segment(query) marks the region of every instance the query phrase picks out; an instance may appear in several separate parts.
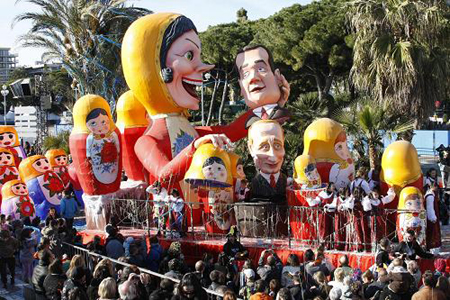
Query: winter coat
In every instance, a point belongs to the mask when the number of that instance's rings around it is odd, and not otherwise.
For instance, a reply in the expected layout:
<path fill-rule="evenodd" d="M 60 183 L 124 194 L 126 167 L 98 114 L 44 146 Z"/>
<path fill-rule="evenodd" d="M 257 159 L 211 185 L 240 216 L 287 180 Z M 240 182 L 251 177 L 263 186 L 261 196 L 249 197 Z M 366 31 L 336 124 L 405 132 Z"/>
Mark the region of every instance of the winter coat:
<path fill-rule="evenodd" d="M 48 264 L 46 264 L 42 261 L 40 260 L 37 266 L 34 267 L 32 278 L 32 284 L 34 289 L 37 293 L 44 294 L 45 290 L 43 284 L 45 279 L 48 274 Z"/>
<path fill-rule="evenodd" d="M 60 300 L 61 298 L 61 292 L 63 288 L 64 283 L 67 278 L 64 274 L 48 274 L 45 278 L 43 284 L 43 285 L 47 299 L 52 300 Z"/>

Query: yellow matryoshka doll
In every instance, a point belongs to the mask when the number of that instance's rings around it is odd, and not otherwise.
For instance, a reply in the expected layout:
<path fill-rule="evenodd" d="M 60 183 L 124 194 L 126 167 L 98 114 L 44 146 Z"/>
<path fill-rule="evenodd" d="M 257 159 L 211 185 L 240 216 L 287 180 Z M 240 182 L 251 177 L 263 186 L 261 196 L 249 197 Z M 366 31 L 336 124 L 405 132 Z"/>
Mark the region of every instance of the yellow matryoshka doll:
<path fill-rule="evenodd" d="M 26 185 L 21 180 L 15 179 L 9 181 L 2 186 L 1 192 L 3 200 L 1 207 L 2 213 L 6 215 L 11 215 L 15 219 L 20 219 L 26 217 L 35 218 L 35 208 L 33 200 L 31 200 L 28 194 L 28 190 Z"/>
<path fill-rule="evenodd" d="M 413 230 L 416 234 L 417 242 L 421 245 L 425 245 L 426 237 L 427 218 L 422 194 L 418 188 L 414 187 L 406 187 L 401 190 L 399 199 L 398 208 L 399 211 L 397 215 L 397 233 L 400 241 L 402 241 L 409 230 Z"/>
<path fill-rule="evenodd" d="M 5 148 L 0 148 L 0 190 L 2 186 L 3 185 L 10 180 L 19 179 L 19 173 L 17 167 L 15 166 L 14 157 L 12 153 L 9 149 Z M 2 198 L 0 196 L 0 207 L 1 205 L 1 200 Z"/>
<path fill-rule="evenodd" d="M 5 125 L 0 127 L 0 147 L 6 148 L 10 150 L 14 156 L 15 166 L 18 167 L 22 159 L 26 158 L 26 154 L 23 148 L 20 144 L 19 136 L 14 126 L 9 126 Z"/>
<path fill-rule="evenodd" d="M 54 172 L 47 158 L 42 155 L 34 155 L 23 160 L 19 166 L 19 170 L 20 176 L 27 186 L 29 195 L 35 204 L 36 210 L 36 215 L 42 219 L 46 219 L 50 207 L 54 207 L 57 211 L 59 213 L 60 204 L 64 187 L 63 183 L 59 176 Z"/>
<path fill-rule="evenodd" d="M 147 177 L 145 169 L 136 154 L 134 148 L 137 141 L 144 133 L 151 124 L 144 106 L 139 102 L 131 91 L 128 91 L 122 95 L 118 100 L 116 108 L 117 114 L 117 120 L 116 125 L 119 129 L 121 134 L 122 152 L 122 157 L 123 167 L 129 180 L 138 181 L 146 181 L 146 177 Z"/>
<path fill-rule="evenodd" d="M 322 118 L 315 121 L 308 126 L 304 133 L 304 150 L 303 154 L 310 155 L 314 157 L 316 161 L 316 165 L 322 181 L 326 183 L 333 182 L 337 189 L 348 186 L 350 182 L 354 179 L 355 169 L 351 155 L 347 145 L 347 138 L 343 126 L 334 120 L 327 118 Z"/>
<path fill-rule="evenodd" d="M 232 217 L 229 206 L 233 201 L 231 164 L 229 155 L 226 151 L 216 147 L 212 144 L 204 144 L 199 147 L 194 154 L 191 165 L 186 174 L 185 181 L 193 185 L 198 187 L 198 196 L 200 201 L 203 201 L 205 207 L 204 209 L 206 217 L 205 223 L 207 226 L 207 230 L 218 233 L 227 232 L 231 225 Z"/>
<path fill-rule="evenodd" d="M 62 149 L 52 149 L 47 151 L 45 155 L 55 173 L 57 173 L 63 182 L 65 190 L 66 189 L 68 189 L 70 185 L 70 180 L 68 170 L 68 158 L 66 152 Z"/>
<path fill-rule="evenodd" d="M 320 175 L 317 169 L 316 162 L 313 156 L 304 154 L 297 157 L 294 162 L 294 181 L 297 188 L 306 189 L 312 189 L 321 188 L 322 184 Z"/>

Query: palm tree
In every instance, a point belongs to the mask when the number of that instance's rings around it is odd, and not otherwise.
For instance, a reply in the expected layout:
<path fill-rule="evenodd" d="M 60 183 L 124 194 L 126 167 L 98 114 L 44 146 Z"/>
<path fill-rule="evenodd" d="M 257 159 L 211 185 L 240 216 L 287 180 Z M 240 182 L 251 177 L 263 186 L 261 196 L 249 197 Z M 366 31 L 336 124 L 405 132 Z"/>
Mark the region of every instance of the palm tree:
<path fill-rule="evenodd" d="M 348 134 L 353 136 L 357 148 L 360 147 L 361 152 L 359 157 L 364 158 L 368 152 L 370 168 L 374 169 L 379 163 L 380 156 L 378 154 L 383 147 L 383 138 L 395 134 L 403 133 L 414 128 L 414 119 L 396 110 L 391 109 L 388 105 L 375 103 L 367 99 L 363 99 L 360 103 L 354 105 L 347 110 L 342 110 L 336 113 L 333 117 L 345 127 Z"/>
<path fill-rule="evenodd" d="M 432 0 L 355 0 L 348 3 L 348 15 L 355 38 L 353 57 L 353 65 L 350 75 L 355 87 L 361 92 L 366 93 L 379 103 L 387 103 L 408 114 L 420 120 L 428 116 L 432 111 L 434 102 L 438 100 L 444 100 L 447 95 L 447 89 L 449 81 L 449 31 L 450 27 L 448 18 L 449 8 L 444 1 Z"/>
<path fill-rule="evenodd" d="M 32 27 L 29 32 L 19 38 L 20 45 L 24 47 L 40 47 L 46 50 L 42 58 L 47 61 L 53 59 L 63 62 L 64 67 L 79 86 L 80 95 L 88 93 L 98 93 L 113 103 L 126 87 L 122 72 L 120 56 L 120 43 L 127 28 L 135 19 L 152 12 L 146 9 L 125 6 L 124 0 L 22 0 L 36 5 L 40 8 L 40 12 L 30 12 L 21 14 L 16 17 L 13 24 L 24 20 L 32 22 Z"/>

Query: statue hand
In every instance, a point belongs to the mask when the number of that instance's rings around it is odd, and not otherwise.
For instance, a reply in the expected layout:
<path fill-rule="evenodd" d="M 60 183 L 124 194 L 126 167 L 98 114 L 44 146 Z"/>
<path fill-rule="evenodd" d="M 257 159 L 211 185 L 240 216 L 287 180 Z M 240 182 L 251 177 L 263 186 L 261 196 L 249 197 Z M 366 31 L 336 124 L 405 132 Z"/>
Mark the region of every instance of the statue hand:
<path fill-rule="evenodd" d="M 284 107 L 288 99 L 290 92 L 290 85 L 285 78 L 280 72 L 279 69 L 276 69 L 275 72 L 275 76 L 277 80 L 278 86 L 280 87 L 281 95 L 280 100 L 279 98 L 278 104 L 280 107 Z"/>

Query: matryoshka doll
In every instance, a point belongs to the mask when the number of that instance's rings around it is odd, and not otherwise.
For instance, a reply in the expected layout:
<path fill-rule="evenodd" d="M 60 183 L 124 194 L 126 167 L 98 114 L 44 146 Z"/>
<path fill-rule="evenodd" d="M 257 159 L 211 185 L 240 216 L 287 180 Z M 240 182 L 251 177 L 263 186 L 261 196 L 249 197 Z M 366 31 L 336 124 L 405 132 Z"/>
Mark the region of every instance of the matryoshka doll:
<path fill-rule="evenodd" d="M 249 193 L 249 189 L 247 186 L 246 174 L 245 174 L 243 166 L 243 162 L 240 156 L 232 152 L 228 152 L 230 160 L 231 166 L 231 172 L 233 180 L 234 194 L 234 201 L 242 201 L 246 199 Z"/>
<path fill-rule="evenodd" d="M 18 170 L 15 165 L 14 161 L 14 157 L 12 153 L 9 149 L 5 148 L 0 148 L 0 190 L 2 186 L 3 185 L 10 180 L 19 179 L 19 174 Z M 1 205 L 1 200 L 2 198 L 0 196 L 0 207 Z"/>
<path fill-rule="evenodd" d="M 27 186 L 29 193 L 29 195 L 35 204 L 36 211 L 36 215 L 42 219 L 46 219 L 50 207 L 54 207 L 59 212 L 60 203 L 64 189 L 63 183 L 59 176 L 55 173 L 51 167 L 49 162 L 45 156 L 41 155 L 34 155 L 23 160 L 19 166 L 19 170 L 20 176 Z"/>
<path fill-rule="evenodd" d="M 0 147 L 6 148 L 10 150 L 14 156 L 15 166 L 18 167 L 22 159 L 26 158 L 26 156 L 25 152 L 23 148 L 20 144 L 19 138 L 17 132 L 13 126 L 0 126 Z"/>
<path fill-rule="evenodd" d="M 64 189 L 68 189 L 70 185 L 70 179 L 68 171 L 68 158 L 66 152 L 62 149 L 52 149 L 47 151 L 45 155 L 55 173 L 57 173 L 63 182 L 64 186 Z"/>
<path fill-rule="evenodd" d="M 406 187 L 402 189 L 399 198 L 397 220 L 397 233 L 400 241 L 402 241 L 408 230 L 412 230 L 416 232 L 416 236 L 417 242 L 421 245 L 425 245 L 427 220 L 426 212 L 424 206 L 422 194 L 418 188 L 414 187 Z"/>
<path fill-rule="evenodd" d="M 382 168 L 380 176 L 381 186 L 381 194 L 387 194 L 388 189 L 392 187 L 397 195 L 398 196 L 403 188 L 410 186 L 416 187 L 421 191 L 423 188 L 423 177 L 417 152 L 414 146 L 410 143 L 406 141 L 396 141 L 388 146 L 383 153 L 381 164 Z M 396 219 L 396 215 L 395 212 L 391 211 L 387 213 L 387 218 L 391 221 L 386 223 L 387 234 L 392 233 L 395 229 L 393 225 Z M 399 200 L 396 196 L 393 201 L 385 205 L 384 209 L 397 209 Z"/>
<path fill-rule="evenodd" d="M 29 197 L 28 192 L 27 186 L 21 180 L 15 179 L 9 181 L 2 186 L 1 192 L 3 200 L 1 208 L 2 213 L 6 215 L 11 215 L 15 219 L 20 219 L 26 217 L 35 218 L 35 206 L 33 200 Z"/>
<path fill-rule="evenodd" d="M 119 136 L 120 132 L 116 127 L 111 116 L 110 108 L 106 100 L 100 96 L 96 95 L 86 95 L 77 100 L 73 109 L 74 127 L 70 136 L 70 150 L 73 160 L 73 164 L 77 171 L 78 179 L 83 190 L 83 199 L 85 206 L 87 228 L 92 229 L 103 229 L 108 222 L 109 212 L 108 208 L 110 200 L 120 188 L 122 168 L 121 147 Z"/>
<path fill-rule="evenodd" d="M 146 181 L 146 173 L 145 169 L 135 153 L 134 148 L 137 140 L 144 134 L 145 130 L 149 127 L 150 123 L 147 113 L 143 105 L 136 99 L 131 91 L 126 91 L 118 100 L 116 108 L 117 114 L 117 120 L 116 125 L 119 129 L 121 134 L 121 142 L 123 147 L 122 152 L 122 156 L 123 168 L 129 180 L 144 182 Z"/>
<path fill-rule="evenodd" d="M 346 134 L 342 125 L 331 119 L 327 118 L 321 118 L 310 124 L 305 131 L 304 136 L 304 150 L 303 154 L 311 155 L 315 158 L 318 171 L 323 182 L 333 182 L 337 189 L 347 186 L 354 178 L 355 170 L 352 157 L 348 148 Z"/>
<path fill-rule="evenodd" d="M 198 187 L 198 199 L 204 203 L 205 218 L 204 223 L 208 232 L 219 233 L 223 233 L 227 232 L 232 224 L 232 217 L 230 204 L 233 204 L 232 178 L 231 171 L 231 163 L 228 153 L 224 150 L 215 147 L 211 144 L 204 144 L 198 148 L 193 157 L 191 165 L 186 174 L 185 181 L 192 185 Z"/>
<path fill-rule="evenodd" d="M 314 189 L 322 187 L 321 177 L 317 169 L 315 158 L 310 155 L 305 154 L 299 156 L 295 159 L 294 166 L 294 175 L 293 173 L 294 181 L 294 187 L 304 189 Z"/>

